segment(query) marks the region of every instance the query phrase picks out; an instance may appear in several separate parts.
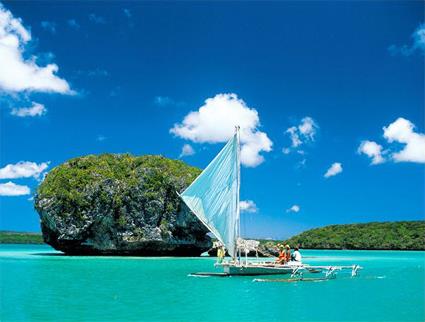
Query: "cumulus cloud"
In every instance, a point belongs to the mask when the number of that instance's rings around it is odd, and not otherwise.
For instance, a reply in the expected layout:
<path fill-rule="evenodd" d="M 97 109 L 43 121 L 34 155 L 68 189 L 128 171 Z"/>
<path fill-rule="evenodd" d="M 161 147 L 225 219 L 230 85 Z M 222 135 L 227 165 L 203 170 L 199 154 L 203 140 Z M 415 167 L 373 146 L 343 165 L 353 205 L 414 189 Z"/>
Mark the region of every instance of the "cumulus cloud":
<path fill-rule="evenodd" d="M 0 183 L 0 196 L 19 196 L 26 195 L 30 194 L 30 189 L 28 186 L 22 185 L 18 185 L 10 181 L 6 183 Z"/>
<path fill-rule="evenodd" d="M 386 127 L 383 127 L 383 138 L 388 142 L 386 149 L 377 143 L 372 141 L 362 141 L 358 149 L 358 153 L 363 153 L 372 158 L 372 164 L 378 164 L 388 160 L 396 162 L 406 162 L 425 163 L 425 134 L 416 132 L 416 127 L 412 122 L 404 118 L 400 117 Z"/>
<path fill-rule="evenodd" d="M 328 177 L 334 176 L 342 172 L 343 171 L 342 164 L 338 162 L 336 162 L 331 165 L 331 166 L 326 172 L 324 175 L 325 178 L 330 178 Z"/>
<path fill-rule="evenodd" d="M 316 133 L 317 126 L 314 120 L 310 117 L 306 117 L 302 119 L 301 123 L 298 127 L 299 132 L 305 137 L 313 141 Z"/>
<path fill-rule="evenodd" d="M 24 59 L 23 55 L 25 48 L 31 40 L 31 34 L 23 25 L 21 19 L 15 18 L 9 10 L 5 9 L 0 2 L 0 91 L 10 92 L 14 93 L 23 91 L 46 92 L 53 92 L 65 94 L 73 94 L 67 81 L 57 76 L 58 66 L 55 64 L 47 64 L 44 68 L 36 64 L 37 57 L 33 56 L 28 59 Z"/>
<path fill-rule="evenodd" d="M 420 24 L 411 36 L 413 42 L 409 45 L 405 45 L 407 44 L 401 46 L 391 45 L 388 49 L 391 55 L 398 55 L 409 56 L 416 52 L 416 51 L 420 51 L 425 54 L 425 24 Z"/>
<path fill-rule="evenodd" d="M 26 161 L 21 161 L 15 164 L 9 164 L 4 167 L 0 169 L 0 179 L 6 179 L 27 178 L 32 177 L 39 180 L 40 175 L 46 170 L 50 162 L 45 162 L 38 164 L 34 162 Z"/>
<path fill-rule="evenodd" d="M 253 108 L 248 107 L 244 101 L 235 94 L 218 94 L 212 98 L 208 98 L 203 105 L 197 111 L 193 111 L 186 115 L 182 122 L 174 125 L 170 132 L 179 137 L 198 143 L 214 143 L 225 142 L 231 138 L 234 133 L 236 124 L 241 127 L 241 163 L 248 167 L 256 167 L 264 161 L 264 157 L 260 154 L 263 152 L 268 152 L 272 150 L 272 142 L 268 137 L 266 133 L 259 130 L 260 122 L 258 112 Z"/>
<path fill-rule="evenodd" d="M 30 107 L 13 108 L 10 114 L 19 117 L 30 117 L 41 116 L 47 113 L 47 110 L 43 104 L 32 102 L 32 106 Z"/>
<path fill-rule="evenodd" d="M 53 34 L 56 33 L 56 23 L 49 21 L 41 21 L 41 27 L 47 31 Z"/>
<path fill-rule="evenodd" d="M 383 128 L 384 134 L 384 138 L 390 143 L 395 142 L 399 143 L 404 144 L 403 149 L 397 152 L 393 152 L 391 156 L 395 162 L 410 162 L 425 163 L 425 134 L 415 132 L 415 125 L 408 120 L 400 117 L 395 121 L 388 126 Z"/>
<path fill-rule="evenodd" d="M 182 150 L 180 154 L 180 157 L 190 156 L 195 154 L 195 151 L 192 146 L 188 144 L 184 144 L 182 148 Z"/>
<path fill-rule="evenodd" d="M 240 202 L 240 211 L 243 213 L 255 213 L 259 210 L 258 209 L 254 201 L 250 200 L 243 200 L 241 201 Z"/>
<path fill-rule="evenodd" d="M 372 159 L 371 164 L 375 165 L 378 164 L 385 162 L 385 160 L 383 156 L 383 147 L 375 142 L 366 140 L 362 141 L 358 149 L 358 153 L 361 154 L 361 153 L 365 154 Z"/>
<path fill-rule="evenodd" d="M 315 140 L 315 136 L 317 132 L 318 126 L 316 122 L 315 122 L 313 118 L 307 116 L 303 118 L 298 126 L 293 126 L 287 129 L 285 133 L 289 135 L 291 142 L 291 146 L 283 149 L 282 152 L 285 154 L 289 154 L 293 150 L 308 142 L 312 142 Z"/>
<path fill-rule="evenodd" d="M 293 206 L 286 210 L 286 212 L 298 213 L 300 210 L 300 206 L 298 205 L 293 205 Z"/>

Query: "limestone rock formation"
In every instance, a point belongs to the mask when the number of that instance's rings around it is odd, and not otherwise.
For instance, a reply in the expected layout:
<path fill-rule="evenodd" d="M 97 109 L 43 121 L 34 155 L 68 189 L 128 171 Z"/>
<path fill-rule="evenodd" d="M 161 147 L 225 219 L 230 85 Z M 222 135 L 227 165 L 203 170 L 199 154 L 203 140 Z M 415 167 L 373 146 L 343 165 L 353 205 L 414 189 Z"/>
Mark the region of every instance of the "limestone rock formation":
<path fill-rule="evenodd" d="M 207 230 L 181 201 L 177 194 L 190 184 L 201 171 L 178 160 L 172 160 L 159 156 L 145 156 L 137 157 L 127 154 L 119 155 L 105 154 L 81 157 L 70 160 L 50 171 L 38 188 L 35 198 L 35 208 L 39 214 L 44 241 L 57 249 L 71 255 L 91 255 L 198 256 L 212 246 L 211 239 L 206 235 Z"/>

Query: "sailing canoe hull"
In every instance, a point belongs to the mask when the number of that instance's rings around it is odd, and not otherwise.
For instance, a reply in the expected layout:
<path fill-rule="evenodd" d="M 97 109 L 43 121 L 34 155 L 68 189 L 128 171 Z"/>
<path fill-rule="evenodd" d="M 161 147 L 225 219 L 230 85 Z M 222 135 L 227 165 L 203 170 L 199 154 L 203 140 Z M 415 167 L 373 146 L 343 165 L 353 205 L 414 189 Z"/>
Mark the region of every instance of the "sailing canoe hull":
<path fill-rule="evenodd" d="M 230 275 L 248 276 L 271 275 L 283 275 L 289 277 L 294 273 L 296 266 L 276 265 L 244 265 L 224 264 L 223 267 L 224 273 Z M 308 268 L 302 265 L 303 269 L 303 275 L 310 274 L 315 274 L 323 271 L 319 269 Z"/>
<path fill-rule="evenodd" d="M 224 273 L 226 273 L 230 275 L 251 276 L 266 275 L 283 275 L 292 274 L 292 270 L 290 269 L 276 269 L 264 267 L 253 267 L 239 266 L 241 267 L 233 266 L 226 266 L 228 267 L 224 267 Z"/>

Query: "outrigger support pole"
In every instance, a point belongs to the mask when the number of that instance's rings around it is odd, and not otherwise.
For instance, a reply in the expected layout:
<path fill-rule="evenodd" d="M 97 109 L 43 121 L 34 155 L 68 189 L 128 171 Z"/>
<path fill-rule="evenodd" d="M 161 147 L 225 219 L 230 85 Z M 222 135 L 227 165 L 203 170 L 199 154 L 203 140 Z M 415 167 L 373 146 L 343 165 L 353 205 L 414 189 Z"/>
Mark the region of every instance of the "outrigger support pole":
<path fill-rule="evenodd" d="M 298 276 L 300 276 L 302 279 L 303 274 L 301 270 L 300 272 L 300 267 L 297 267 L 293 269 L 291 276 L 291 278 Z"/>
<path fill-rule="evenodd" d="M 353 265 L 352 270 L 351 276 L 353 277 L 357 276 L 358 272 L 358 271 L 360 268 L 360 266 L 358 265 Z"/>

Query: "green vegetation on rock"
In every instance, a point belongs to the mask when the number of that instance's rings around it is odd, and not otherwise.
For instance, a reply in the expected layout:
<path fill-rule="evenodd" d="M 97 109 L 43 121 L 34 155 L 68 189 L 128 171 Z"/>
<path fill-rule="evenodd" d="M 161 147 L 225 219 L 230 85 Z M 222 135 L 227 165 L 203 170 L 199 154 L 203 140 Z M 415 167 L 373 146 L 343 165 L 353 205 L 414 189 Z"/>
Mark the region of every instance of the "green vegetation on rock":
<path fill-rule="evenodd" d="M 41 233 L 22 232 L 0 231 L 0 244 L 44 244 L 43 239 Z"/>
<path fill-rule="evenodd" d="M 50 171 L 43 182 L 38 188 L 37 193 L 38 198 L 47 198 L 51 197 L 60 198 L 63 216 L 75 215 L 82 219 L 83 211 L 90 207 L 90 201 L 86 197 L 85 193 L 88 186 L 92 186 L 105 180 L 118 181 L 122 187 L 128 190 L 140 188 L 141 180 L 146 193 L 146 197 L 156 197 L 159 191 L 170 187 L 170 182 L 178 178 L 180 186 L 187 186 L 200 174 L 200 169 L 189 166 L 178 160 L 172 160 L 159 156 L 148 155 L 136 157 L 129 154 L 105 154 L 101 155 L 90 155 L 72 159 Z M 113 206 L 118 208 L 123 206 L 124 195 L 114 194 Z M 110 198 L 106 191 L 101 191 L 98 197 L 102 199 Z"/>
<path fill-rule="evenodd" d="M 378 222 L 354 224 L 334 225 L 308 230 L 285 241 L 285 242 L 293 247 L 299 244 L 302 248 L 311 249 L 371 249 L 394 250 L 425 250 L 425 221 L 403 221 L 401 222 Z"/>

